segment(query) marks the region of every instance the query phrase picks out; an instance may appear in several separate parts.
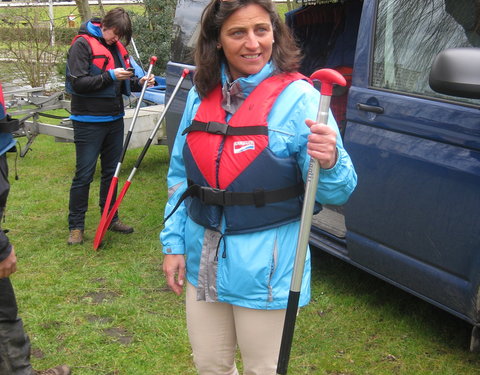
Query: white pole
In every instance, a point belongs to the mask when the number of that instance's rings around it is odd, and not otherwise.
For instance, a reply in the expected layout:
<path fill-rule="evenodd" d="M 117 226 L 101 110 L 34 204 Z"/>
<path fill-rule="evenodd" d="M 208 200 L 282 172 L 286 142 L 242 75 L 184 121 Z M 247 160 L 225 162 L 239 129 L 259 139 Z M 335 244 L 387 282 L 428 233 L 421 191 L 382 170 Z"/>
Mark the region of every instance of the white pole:
<path fill-rule="evenodd" d="M 53 46 L 55 45 L 54 25 L 54 19 L 53 4 L 53 0 L 49 0 L 49 10 L 50 28 L 50 45 Z"/>

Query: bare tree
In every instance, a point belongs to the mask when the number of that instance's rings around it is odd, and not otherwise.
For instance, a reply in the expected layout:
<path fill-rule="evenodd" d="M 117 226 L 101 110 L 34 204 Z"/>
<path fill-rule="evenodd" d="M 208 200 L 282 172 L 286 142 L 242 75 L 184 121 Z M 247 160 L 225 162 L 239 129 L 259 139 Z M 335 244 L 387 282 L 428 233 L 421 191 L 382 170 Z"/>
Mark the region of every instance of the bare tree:
<path fill-rule="evenodd" d="M 1 35 L 0 40 L 5 49 L 5 56 L 15 61 L 15 77 L 34 87 L 45 87 L 51 81 L 51 77 L 55 75 L 56 69 L 58 62 L 64 60 L 64 53 L 61 47 L 56 45 L 51 45 L 51 35 L 52 31 L 49 27 L 49 22 L 41 20 L 48 19 L 45 9 L 36 8 L 32 15 L 27 9 L 23 9 L 14 16 L 13 20 L 8 20 L 8 27 L 4 27 Z"/>
<path fill-rule="evenodd" d="M 103 18 L 105 16 L 106 12 L 104 7 L 103 2 L 102 0 L 98 0 L 98 4 L 100 12 L 101 17 Z"/>
<path fill-rule="evenodd" d="M 88 0 L 75 0 L 81 19 L 82 23 L 87 21 L 91 19 L 92 18 L 92 14 L 90 9 Z M 103 8 L 103 3 L 101 8 L 102 10 Z"/>

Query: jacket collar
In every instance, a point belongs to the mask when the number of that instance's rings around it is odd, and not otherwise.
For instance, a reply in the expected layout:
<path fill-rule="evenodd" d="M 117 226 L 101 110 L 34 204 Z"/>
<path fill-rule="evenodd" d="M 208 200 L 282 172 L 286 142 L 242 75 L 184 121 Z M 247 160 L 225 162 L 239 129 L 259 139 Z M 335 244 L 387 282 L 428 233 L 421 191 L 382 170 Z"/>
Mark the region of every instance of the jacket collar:
<path fill-rule="evenodd" d="M 85 26 L 86 32 L 94 36 L 99 38 L 103 38 L 103 34 L 102 33 L 101 28 L 99 25 L 101 22 L 100 18 L 93 18 L 87 22 Z"/>
<path fill-rule="evenodd" d="M 230 79 L 227 65 L 223 63 L 221 68 L 222 90 L 223 97 L 222 102 L 222 108 L 231 114 L 235 113 L 243 102 L 260 83 L 267 78 L 273 75 L 274 69 L 274 64 L 270 61 L 264 66 L 260 72 L 246 77 L 241 77 L 230 83 Z"/>

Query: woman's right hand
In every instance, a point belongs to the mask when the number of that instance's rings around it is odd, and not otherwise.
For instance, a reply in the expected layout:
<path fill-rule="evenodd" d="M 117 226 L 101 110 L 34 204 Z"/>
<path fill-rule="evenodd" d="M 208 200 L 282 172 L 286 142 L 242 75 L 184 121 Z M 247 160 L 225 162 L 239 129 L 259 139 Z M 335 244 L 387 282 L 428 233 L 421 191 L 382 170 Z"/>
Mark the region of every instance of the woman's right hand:
<path fill-rule="evenodd" d="M 178 295 L 182 294 L 185 277 L 185 260 L 184 255 L 170 254 L 164 255 L 163 268 L 163 272 L 166 278 L 167 284 L 174 293 Z"/>

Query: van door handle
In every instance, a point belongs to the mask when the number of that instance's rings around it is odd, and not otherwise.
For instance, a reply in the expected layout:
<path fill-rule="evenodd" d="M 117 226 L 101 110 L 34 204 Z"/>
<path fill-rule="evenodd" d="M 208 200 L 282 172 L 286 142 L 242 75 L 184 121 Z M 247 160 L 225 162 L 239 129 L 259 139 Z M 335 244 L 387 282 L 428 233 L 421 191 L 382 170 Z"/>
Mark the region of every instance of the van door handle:
<path fill-rule="evenodd" d="M 379 106 L 367 105 L 368 104 L 357 103 L 357 109 L 360 110 L 368 112 L 371 112 L 379 114 L 383 114 L 384 110 L 384 108 Z"/>

